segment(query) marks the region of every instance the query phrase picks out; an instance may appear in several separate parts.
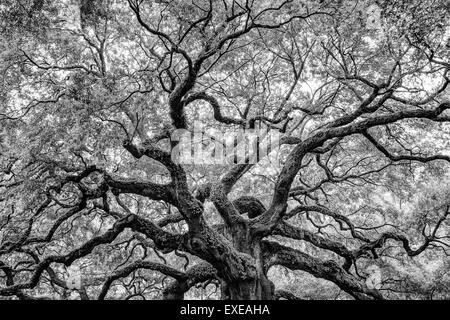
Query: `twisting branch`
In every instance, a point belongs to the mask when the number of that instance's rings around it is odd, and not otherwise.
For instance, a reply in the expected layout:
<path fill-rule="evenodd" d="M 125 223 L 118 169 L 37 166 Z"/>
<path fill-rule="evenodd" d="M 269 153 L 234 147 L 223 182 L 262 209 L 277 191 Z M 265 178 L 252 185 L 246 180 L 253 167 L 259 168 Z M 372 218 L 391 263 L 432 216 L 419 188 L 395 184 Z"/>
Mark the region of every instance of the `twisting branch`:
<path fill-rule="evenodd" d="M 392 161 L 400 161 L 405 160 L 422 162 L 424 163 L 438 160 L 442 160 L 446 161 L 450 163 L 450 157 L 445 155 L 435 155 L 426 157 L 426 156 L 403 155 L 395 155 L 390 152 L 376 140 L 373 136 L 368 133 L 368 131 L 364 131 L 362 134 L 369 141 L 382 153 L 389 159 Z"/>
<path fill-rule="evenodd" d="M 276 183 L 275 190 L 270 208 L 259 219 L 258 232 L 263 235 L 269 233 L 275 226 L 282 217 L 286 210 L 286 206 L 292 182 L 300 169 L 303 157 L 309 152 L 320 146 L 328 140 L 335 138 L 343 137 L 358 133 L 361 133 L 372 127 L 389 124 L 405 119 L 415 118 L 422 119 L 428 119 L 434 121 L 439 121 L 447 118 L 439 116 L 446 110 L 450 108 L 450 102 L 446 102 L 433 109 L 418 109 L 401 111 L 389 114 L 374 116 L 358 122 L 342 126 L 325 129 L 315 134 L 296 146 L 287 159 Z"/>
<path fill-rule="evenodd" d="M 187 270 L 184 278 L 180 278 L 176 279 L 165 288 L 163 292 L 163 298 L 166 300 L 180 300 L 184 298 L 184 294 L 192 287 L 199 283 L 202 283 L 207 281 L 212 280 L 217 278 L 217 274 L 215 269 L 208 263 L 204 262 L 197 264 Z"/>
<path fill-rule="evenodd" d="M 363 245 L 358 249 L 354 251 L 354 256 L 356 258 L 362 255 L 366 252 L 372 252 L 376 259 L 377 255 L 375 249 L 381 248 L 385 245 L 386 241 L 390 239 L 400 242 L 407 255 L 411 257 L 417 256 L 427 249 L 433 242 L 440 242 L 439 237 L 437 237 L 437 233 L 442 224 L 447 218 L 450 214 L 449 207 L 447 207 L 445 214 L 440 217 L 430 235 L 426 235 L 424 230 L 423 234 L 425 238 L 424 244 L 422 244 L 415 250 L 411 248 L 409 240 L 405 236 L 391 232 L 386 232 L 382 234 L 379 238 Z"/>
<path fill-rule="evenodd" d="M 130 274 L 138 269 L 145 269 L 152 270 L 160 272 L 165 275 L 172 277 L 178 281 L 182 281 L 188 278 L 186 274 L 166 265 L 154 262 L 148 261 L 137 261 L 121 269 L 116 271 L 111 275 L 107 279 L 104 283 L 97 300 L 104 300 L 113 282 L 118 279 L 126 277 Z"/>
<path fill-rule="evenodd" d="M 281 222 L 274 231 L 274 234 L 280 235 L 286 237 L 293 239 L 299 240 L 303 240 L 319 248 L 331 251 L 337 254 L 345 259 L 345 263 L 343 267 L 347 272 L 350 268 L 354 259 L 353 254 L 350 250 L 340 243 L 331 240 L 318 235 L 316 235 L 309 231 L 304 229 L 297 228 L 285 222 Z"/>
<path fill-rule="evenodd" d="M 357 299 L 383 299 L 382 295 L 375 289 L 370 289 L 363 283 L 340 267 L 333 261 L 322 261 L 306 254 L 298 250 L 287 247 L 271 241 L 263 241 L 264 245 L 267 267 L 270 267 L 276 265 L 281 265 L 293 270 L 300 270 L 308 272 L 316 277 L 325 279 L 334 283 L 343 290 Z"/>

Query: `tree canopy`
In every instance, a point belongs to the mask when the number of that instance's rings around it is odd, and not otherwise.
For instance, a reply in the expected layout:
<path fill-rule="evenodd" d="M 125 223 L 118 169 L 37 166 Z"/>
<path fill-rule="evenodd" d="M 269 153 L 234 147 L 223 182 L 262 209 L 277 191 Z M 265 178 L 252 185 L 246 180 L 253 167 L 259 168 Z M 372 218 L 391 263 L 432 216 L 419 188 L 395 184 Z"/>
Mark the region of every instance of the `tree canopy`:
<path fill-rule="evenodd" d="M 3 0 L 0 9 L 0 299 L 286 299 L 450 299 L 450 201 L 450 93 L 448 89 L 450 64 L 450 4 L 447 0 L 403 1 L 305 0 L 170 0 Z M 245 138 L 236 133 L 257 128 L 264 134 L 277 132 L 276 148 L 268 148 L 269 156 L 221 163 L 181 163 L 173 154 L 182 142 L 174 137 L 181 130 L 195 137 L 196 123 L 232 135 L 234 145 Z M 194 141 L 192 148 L 209 149 L 210 141 Z"/>

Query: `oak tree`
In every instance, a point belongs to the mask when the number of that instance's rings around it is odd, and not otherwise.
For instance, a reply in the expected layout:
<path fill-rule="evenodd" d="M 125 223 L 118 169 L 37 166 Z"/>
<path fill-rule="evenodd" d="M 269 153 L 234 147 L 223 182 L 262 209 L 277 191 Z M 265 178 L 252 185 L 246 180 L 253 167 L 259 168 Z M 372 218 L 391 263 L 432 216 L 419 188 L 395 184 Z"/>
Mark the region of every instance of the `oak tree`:
<path fill-rule="evenodd" d="M 154 0 L 4 0 L 0 5 L 0 171 L 0 297 L 5 298 L 38 299 L 181 299 L 185 297 L 232 299 L 336 299 L 450 298 L 449 251 L 449 177 L 450 97 L 448 89 L 450 64 L 449 13 L 448 1 L 370 1 L 230 0 Z M 171 155 L 180 142 L 172 137 L 177 130 L 193 131 L 198 120 L 206 127 L 231 132 L 263 126 L 279 133 L 279 148 L 253 162 L 204 164 L 179 162 Z"/>

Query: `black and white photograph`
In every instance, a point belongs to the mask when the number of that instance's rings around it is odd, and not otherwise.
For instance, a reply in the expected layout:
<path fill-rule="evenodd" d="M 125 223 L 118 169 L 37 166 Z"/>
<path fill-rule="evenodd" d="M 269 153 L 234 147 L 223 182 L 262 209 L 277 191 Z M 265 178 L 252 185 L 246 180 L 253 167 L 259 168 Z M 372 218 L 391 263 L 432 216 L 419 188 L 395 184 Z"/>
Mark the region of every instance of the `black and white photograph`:
<path fill-rule="evenodd" d="M 274 316 L 276 306 L 302 306 L 317 300 L 338 305 L 348 300 L 430 301 L 450 299 L 450 1 L 441 0 L 0 0 L 0 305 L 20 300 L 51 306 L 43 300 L 157 300 L 178 319 L 201 319 L 232 316 Z M 123 309 L 135 302 L 117 302 Z"/>

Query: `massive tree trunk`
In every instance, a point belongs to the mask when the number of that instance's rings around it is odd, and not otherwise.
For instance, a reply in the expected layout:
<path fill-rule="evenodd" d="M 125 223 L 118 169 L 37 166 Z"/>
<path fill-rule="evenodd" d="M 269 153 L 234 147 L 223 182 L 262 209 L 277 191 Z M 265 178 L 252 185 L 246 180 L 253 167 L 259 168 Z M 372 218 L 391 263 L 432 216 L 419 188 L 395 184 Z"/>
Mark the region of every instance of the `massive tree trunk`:
<path fill-rule="evenodd" d="M 274 298 L 274 285 L 267 277 L 267 271 L 261 246 L 261 238 L 256 236 L 248 220 L 240 220 L 229 226 L 219 225 L 214 229 L 204 228 L 193 236 L 190 245 L 193 252 L 207 252 L 211 256 L 209 269 L 199 264 L 187 272 L 191 279 L 187 281 L 175 281 L 165 289 L 164 299 L 183 299 L 186 292 L 197 283 L 203 282 L 212 276 L 220 280 L 222 299 L 227 300 L 270 300 Z M 234 205 L 240 214 L 251 212 L 256 217 L 266 210 L 260 202 L 249 197 L 242 197 L 234 201 Z"/>
<path fill-rule="evenodd" d="M 268 279 L 264 273 L 260 274 L 259 273 L 257 278 L 246 281 L 231 283 L 227 283 L 222 293 L 223 294 L 222 299 L 241 300 L 272 300 L 274 296 L 274 286 L 272 282 Z"/>
<path fill-rule="evenodd" d="M 265 267 L 264 260 L 261 249 L 260 241 L 259 237 L 256 238 L 248 223 L 244 223 L 234 229 L 228 231 L 234 247 L 240 252 L 251 255 L 256 271 L 250 278 L 244 280 L 226 283 L 223 292 L 222 299 L 243 300 L 272 300 L 274 296 L 274 285 L 267 277 L 267 271 Z M 246 213 L 252 213 L 254 218 L 266 210 L 263 205 L 258 201 L 251 201 L 250 197 L 245 197 L 246 203 L 242 203 L 238 206 L 236 201 L 232 202 L 241 214 Z M 237 200 L 243 200 L 243 197 Z"/>
<path fill-rule="evenodd" d="M 256 272 L 250 277 L 244 280 L 225 283 L 222 292 L 222 299 L 243 300 L 271 300 L 274 296 L 274 285 L 267 277 L 262 254 L 260 242 L 260 238 L 256 237 L 249 223 L 241 223 L 226 229 L 227 237 L 231 240 L 233 247 L 240 252 L 247 254 L 252 257 L 253 262 Z M 233 205 L 240 214 L 247 214 L 250 220 L 262 214 L 266 210 L 263 204 L 256 198 L 247 196 L 243 196 L 233 201 Z"/>

